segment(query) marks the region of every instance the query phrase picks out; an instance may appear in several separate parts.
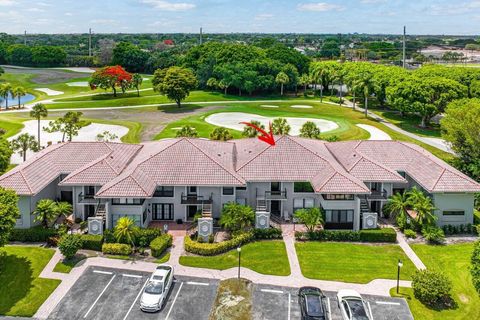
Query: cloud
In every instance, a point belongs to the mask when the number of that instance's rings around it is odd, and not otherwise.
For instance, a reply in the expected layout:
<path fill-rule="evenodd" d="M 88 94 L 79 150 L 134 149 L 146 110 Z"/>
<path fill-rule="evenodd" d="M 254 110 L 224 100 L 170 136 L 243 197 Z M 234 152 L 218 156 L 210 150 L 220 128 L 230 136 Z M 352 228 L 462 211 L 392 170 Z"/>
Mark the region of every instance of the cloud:
<path fill-rule="evenodd" d="M 111 19 L 94 19 L 89 21 L 94 24 L 104 24 L 106 25 L 111 24 L 115 24 L 119 23 L 115 20 Z"/>
<path fill-rule="evenodd" d="M 66 12 L 65 15 L 66 16 L 72 16 L 74 15 L 70 12 Z"/>
<path fill-rule="evenodd" d="M 263 13 L 265 14 L 259 14 L 255 16 L 254 20 L 258 21 L 262 21 L 271 19 L 275 16 L 273 14 L 269 14 Z"/>
<path fill-rule="evenodd" d="M 15 2 L 12 0 L 0 0 L 0 6 L 10 6 L 14 4 Z"/>
<path fill-rule="evenodd" d="M 361 0 L 360 2 L 363 4 L 372 4 L 385 3 L 388 1 L 386 0 Z"/>
<path fill-rule="evenodd" d="M 318 2 L 320 3 L 309 3 L 299 4 L 297 7 L 298 10 L 303 11 L 314 11 L 318 12 L 333 11 L 341 11 L 345 9 L 345 7 L 340 5 L 327 3 L 323 2 Z"/>
<path fill-rule="evenodd" d="M 480 1 L 469 1 L 465 2 L 451 4 L 447 4 L 443 5 L 439 4 L 435 4 L 430 6 L 427 11 L 432 15 L 442 16 L 443 15 L 455 15 L 468 13 L 472 11 L 472 10 L 476 10 L 480 8 Z"/>
<path fill-rule="evenodd" d="M 196 5 L 195 4 L 180 2 L 173 2 L 158 0 L 140 0 L 141 3 L 147 4 L 155 8 L 156 9 L 167 11 L 183 11 L 190 10 L 196 7 Z"/>
<path fill-rule="evenodd" d="M 34 7 L 32 8 L 28 8 L 27 11 L 32 12 L 36 12 L 40 13 L 41 12 L 45 12 L 45 10 L 40 8 L 36 8 Z"/>

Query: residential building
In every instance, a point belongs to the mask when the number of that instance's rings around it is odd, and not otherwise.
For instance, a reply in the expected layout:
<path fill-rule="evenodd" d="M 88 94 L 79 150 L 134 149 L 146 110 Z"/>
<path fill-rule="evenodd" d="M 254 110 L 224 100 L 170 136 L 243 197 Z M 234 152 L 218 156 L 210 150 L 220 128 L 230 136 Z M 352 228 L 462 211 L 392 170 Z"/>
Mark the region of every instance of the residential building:
<path fill-rule="evenodd" d="M 329 142 L 286 136 L 276 136 L 276 146 L 271 146 L 256 139 L 246 139 L 223 142 L 200 139 L 178 138 L 138 144 L 95 142 L 70 142 L 49 146 L 27 161 L 0 177 L 0 186 L 15 190 L 20 197 L 19 204 L 21 215 L 17 222 L 18 228 L 28 228 L 34 224 L 32 214 L 39 199 L 48 198 L 72 203 L 75 217 L 85 220 L 89 217 L 103 216 L 106 228 L 112 228 L 121 216 L 130 216 L 139 226 L 146 227 L 151 221 L 178 220 L 191 221 L 197 212 L 216 218 L 220 217 L 223 205 L 233 201 L 251 206 L 259 211 L 269 211 L 272 218 L 289 220 L 298 208 L 322 207 L 326 215 L 326 228 L 358 230 L 362 228 L 362 214 L 375 212 L 381 215 L 383 206 L 392 194 L 417 186 L 433 199 L 438 225 L 473 223 L 474 194 L 480 191 L 479 184 L 417 145 L 396 141 L 367 141 Z"/>

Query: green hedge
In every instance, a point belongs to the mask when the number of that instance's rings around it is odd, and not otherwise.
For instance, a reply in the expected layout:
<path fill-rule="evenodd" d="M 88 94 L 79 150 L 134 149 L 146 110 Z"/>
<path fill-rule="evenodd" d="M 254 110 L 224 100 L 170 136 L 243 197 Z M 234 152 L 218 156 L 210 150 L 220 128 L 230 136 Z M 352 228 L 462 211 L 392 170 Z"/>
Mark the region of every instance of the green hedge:
<path fill-rule="evenodd" d="M 339 231 L 325 230 L 321 230 L 313 232 L 295 232 L 295 239 L 302 241 L 326 241 L 349 242 L 396 242 L 396 234 L 394 229 L 390 228 L 384 228 L 382 229 L 376 229 L 356 231 L 346 230 Z"/>
<path fill-rule="evenodd" d="M 230 240 L 225 241 L 217 243 L 200 243 L 191 239 L 189 236 L 185 236 L 184 247 L 186 251 L 192 253 L 205 256 L 216 255 L 223 253 L 238 247 L 246 243 L 251 242 L 254 238 L 254 234 L 250 232 L 248 233 L 242 234 Z"/>
<path fill-rule="evenodd" d="M 380 229 L 360 230 L 360 240 L 363 242 L 384 242 L 395 243 L 396 241 L 396 233 L 394 229 L 392 228 L 384 228 Z"/>
<path fill-rule="evenodd" d="M 84 234 L 80 236 L 80 237 L 83 242 L 82 249 L 85 249 L 97 251 L 102 251 L 103 237 L 102 235 L 96 235 Z"/>
<path fill-rule="evenodd" d="M 127 244 L 113 243 L 104 243 L 102 246 L 102 252 L 106 254 L 121 255 L 130 255 L 132 252 L 132 248 L 131 246 Z"/>
<path fill-rule="evenodd" d="M 143 247 L 147 247 L 153 240 L 162 234 L 162 230 L 157 228 L 148 228 L 146 229 L 139 229 L 137 235 L 135 239 L 135 246 Z M 113 230 L 109 230 L 107 229 L 104 233 L 104 242 L 107 243 L 117 243 L 116 239 L 115 239 Z M 128 244 L 130 243 L 126 243 L 124 244 Z"/>
<path fill-rule="evenodd" d="M 160 236 L 159 236 L 150 242 L 150 243 L 151 252 L 152 256 L 159 258 L 164 253 L 166 249 L 172 245 L 172 241 L 173 239 L 171 235 L 169 234 L 165 234 Z"/>
<path fill-rule="evenodd" d="M 479 294 L 480 296 L 480 240 L 477 240 L 474 245 L 474 249 L 471 258 L 471 269 L 470 269 L 472 277 L 472 281 L 474 286 L 476 290 Z"/>
<path fill-rule="evenodd" d="M 255 239 L 261 240 L 264 239 L 281 239 L 282 237 L 282 232 L 280 229 L 276 228 L 269 228 L 265 229 L 254 229 L 254 231 L 253 231 Z"/>
<path fill-rule="evenodd" d="M 58 235 L 57 231 L 53 229 L 46 229 L 41 226 L 37 226 L 32 228 L 26 229 L 13 229 L 9 237 L 9 241 L 30 242 L 47 242 L 49 238 L 54 237 Z"/>

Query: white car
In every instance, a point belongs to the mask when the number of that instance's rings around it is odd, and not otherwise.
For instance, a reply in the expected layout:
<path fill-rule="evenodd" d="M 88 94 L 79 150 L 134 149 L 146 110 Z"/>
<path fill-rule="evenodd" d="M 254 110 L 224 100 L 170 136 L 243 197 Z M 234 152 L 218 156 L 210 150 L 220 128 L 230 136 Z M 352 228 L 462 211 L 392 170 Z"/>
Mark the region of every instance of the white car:
<path fill-rule="evenodd" d="M 165 302 L 168 295 L 169 291 L 172 286 L 173 282 L 173 267 L 169 265 L 159 265 L 156 269 L 146 284 L 141 297 L 140 302 L 140 310 L 147 312 L 156 312 L 161 310 Z"/>
<path fill-rule="evenodd" d="M 373 320 L 370 310 L 365 302 L 359 293 L 354 290 L 344 289 L 345 290 L 340 290 L 337 294 L 338 305 L 341 311 L 344 320 Z"/>

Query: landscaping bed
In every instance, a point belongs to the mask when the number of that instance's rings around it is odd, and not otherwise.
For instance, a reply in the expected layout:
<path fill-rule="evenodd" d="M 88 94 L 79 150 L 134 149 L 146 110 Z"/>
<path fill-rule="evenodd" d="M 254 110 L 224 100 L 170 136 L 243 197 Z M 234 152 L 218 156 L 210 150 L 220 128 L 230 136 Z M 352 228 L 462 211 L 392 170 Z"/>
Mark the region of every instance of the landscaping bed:
<path fill-rule="evenodd" d="M 375 279 L 396 279 L 397 275 L 397 267 L 398 259 L 403 260 L 403 266 L 401 272 L 400 278 L 404 280 L 410 280 L 412 275 L 416 269 L 413 264 L 398 245 L 384 244 L 360 244 L 329 242 L 299 242 L 295 244 L 302 273 L 306 278 L 359 283 L 367 283 Z"/>

